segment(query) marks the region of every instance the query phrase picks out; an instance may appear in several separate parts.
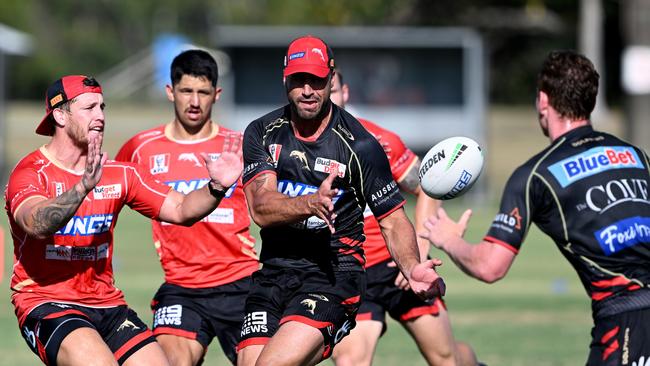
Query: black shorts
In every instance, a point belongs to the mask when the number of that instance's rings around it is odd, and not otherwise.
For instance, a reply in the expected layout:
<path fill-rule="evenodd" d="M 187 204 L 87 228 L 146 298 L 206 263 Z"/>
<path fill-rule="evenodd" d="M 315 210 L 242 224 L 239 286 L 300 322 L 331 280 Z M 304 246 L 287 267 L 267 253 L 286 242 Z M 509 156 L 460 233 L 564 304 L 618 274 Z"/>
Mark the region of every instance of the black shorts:
<path fill-rule="evenodd" d="M 250 276 L 233 282 L 210 288 L 188 288 L 166 283 L 161 286 L 153 298 L 151 306 L 154 313 L 153 322 L 153 335 L 170 334 L 196 340 L 206 349 L 214 338 L 218 339 L 224 353 L 232 363 L 236 363 L 236 346 L 239 340 L 239 334 L 244 316 L 244 306 L 250 286 Z"/>
<path fill-rule="evenodd" d="M 282 324 L 289 321 L 297 321 L 311 326 L 320 330 L 324 338 L 325 351 L 321 357 L 326 358 L 330 356 L 334 346 L 356 325 L 355 316 L 366 285 L 364 272 L 339 272 L 329 276 L 319 271 L 308 271 L 296 269 L 272 268 L 267 266 L 253 274 L 253 282 L 246 304 L 246 317 L 241 329 L 241 341 L 238 346 L 238 350 L 250 345 L 265 345 Z"/>
<path fill-rule="evenodd" d="M 60 346 L 65 337 L 75 330 L 84 327 L 95 329 L 106 343 L 120 365 L 124 363 L 131 355 L 146 345 L 155 341 L 151 332 L 144 322 L 139 319 L 136 313 L 125 305 L 106 308 L 93 308 L 61 303 L 51 302 L 40 305 L 32 310 L 20 326 L 23 337 L 32 351 L 40 357 L 42 361 L 49 365 L 55 365 Z"/>
<path fill-rule="evenodd" d="M 386 328 L 386 311 L 394 319 L 401 322 L 407 321 L 428 314 L 436 316 L 440 311 L 440 309 L 445 307 L 443 300 L 440 297 L 430 301 L 423 300 L 410 290 L 406 291 L 401 289 L 395 285 L 395 280 L 399 273 L 398 267 L 389 267 L 388 264 L 393 260 L 388 260 L 366 268 L 368 286 L 367 287 L 366 296 L 362 302 L 356 318 L 357 321 L 372 320 L 382 322 L 383 326 L 382 335 Z"/>
<path fill-rule="evenodd" d="M 592 338 L 587 366 L 642 365 L 646 365 L 650 359 L 650 308 L 627 312 L 596 320 L 591 332 Z"/>

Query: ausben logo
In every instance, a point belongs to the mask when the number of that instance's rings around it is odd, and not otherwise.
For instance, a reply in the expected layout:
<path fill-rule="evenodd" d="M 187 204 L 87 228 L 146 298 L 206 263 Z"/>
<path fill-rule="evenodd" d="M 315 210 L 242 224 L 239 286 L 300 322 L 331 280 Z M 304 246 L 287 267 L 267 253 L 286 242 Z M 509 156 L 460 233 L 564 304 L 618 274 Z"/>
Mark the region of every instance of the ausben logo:
<path fill-rule="evenodd" d="M 633 148 L 621 146 L 612 146 L 610 147 L 596 147 L 565 159 L 549 166 L 549 170 L 557 180 L 562 187 L 566 187 L 571 184 L 577 181 L 585 178 L 608 170 L 615 169 L 632 168 L 643 169 L 643 165 L 636 152 Z"/>

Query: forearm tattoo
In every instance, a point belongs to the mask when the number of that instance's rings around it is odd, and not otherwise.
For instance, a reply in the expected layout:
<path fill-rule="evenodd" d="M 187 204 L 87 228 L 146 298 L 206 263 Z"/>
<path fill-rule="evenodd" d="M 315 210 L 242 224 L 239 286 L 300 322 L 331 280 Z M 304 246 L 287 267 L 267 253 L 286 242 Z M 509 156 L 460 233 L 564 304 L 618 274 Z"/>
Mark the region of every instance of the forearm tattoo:
<path fill-rule="evenodd" d="M 33 234 L 40 236 L 48 236 L 53 234 L 69 221 L 84 200 L 85 196 L 73 187 L 59 196 L 49 205 L 36 209 L 32 214 L 32 224 Z"/>
<path fill-rule="evenodd" d="M 267 174 L 264 174 L 257 178 L 253 181 L 254 187 L 254 191 L 258 193 L 263 190 L 265 185 L 268 180 L 268 178 Z"/>

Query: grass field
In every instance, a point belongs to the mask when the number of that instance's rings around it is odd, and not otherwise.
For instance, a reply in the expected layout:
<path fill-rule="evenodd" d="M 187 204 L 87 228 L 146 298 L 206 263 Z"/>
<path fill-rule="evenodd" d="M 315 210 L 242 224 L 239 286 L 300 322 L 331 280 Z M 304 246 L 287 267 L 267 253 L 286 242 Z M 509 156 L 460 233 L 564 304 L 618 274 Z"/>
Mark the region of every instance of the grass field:
<path fill-rule="evenodd" d="M 494 284 L 488 285 L 469 278 L 459 271 L 447 257 L 434 251 L 432 255 L 441 257 L 446 264 L 439 269 L 449 287 L 446 299 L 456 338 L 468 342 L 473 346 L 481 360 L 491 366 L 514 366 L 518 365 L 555 366 L 584 364 L 588 350 L 591 323 L 589 302 L 573 271 L 551 242 L 534 227 L 506 279 Z M 525 109 L 507 117 L 492 114 L 490 118 L 490 132 L 488 137 L 486 174 L 481 178 L 490 183 L 483 203 L 475 207 L 474 216 L 466 237 L 473 242 L 480 240 L 495 213 L 495 198 L 512 168 L 546 142 L 536 130 L 531 132 L 531 128 L 537 128 L 531 110 Z M 117 286 L 123 290 L 129 303 L 148 324 L 152 323 L 148 305 L 151 296 L 162 281 L 162 275 L 150 237 L 150 231 L 147 220 L 126 208 L 120 217 L 116 230 L 114 264 Z M 0 303 L 0 366 L 19 366 L 40 364 L 21 338 L 9 299 L 9 279 L 12 263 L 12 247 L 3 210 L 0 216 L 0 225 L 5 228 L 4 275 L 0 284 L 2 296 Z M 424 365 L 417 349 L 405 331 L 393 321 L 379 345 L 374 365 Z M 9 121 L 8 157 L 13 161 L 45 141 L 35 139 L 31 132 L 42 110 L 29 107 L 24 111 L 10 110 Z M 146 115 L 149 124 L 132 124 L 122 121 L 109 125 L 108 151 L 114 154 L 119 143 L 134 132 L 167 120 L 169 110 L 163 109 L 161 113 Z M 453 217 L 458 217 L 466 205 L 474 204 L 472 197 L 448 202 L 446 206 Z M 206 365 L 227 365 L 215 341 L 208 354 Z M 520 136 L 537 136 L 532 141 Z"/>

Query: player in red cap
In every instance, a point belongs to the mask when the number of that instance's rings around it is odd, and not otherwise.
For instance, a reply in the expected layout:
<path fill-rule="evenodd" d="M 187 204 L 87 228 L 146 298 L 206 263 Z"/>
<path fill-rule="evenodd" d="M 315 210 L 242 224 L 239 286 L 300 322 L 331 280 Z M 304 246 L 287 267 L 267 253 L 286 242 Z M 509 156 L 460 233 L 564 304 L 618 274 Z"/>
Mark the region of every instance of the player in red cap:
<path fill-rule="evenodd" d="M 378 340 L 386 329 L 386 313 L 402 324 L 416 342 L 420 351 L 429 365 L 449 365 L 476 366 L 477 362 L 472 349 L 465 343 L 455 342 L 445 304 L 441 297 L 431 300 L 424 300 L 418 297 L 408 288 L 406 280 L 394 265 L 377 221 L 370 210 L 365 209 L 364 231 L 366 238 L 363 246 L 366 257 L 366 269 L 368 286 L 366 296 L 362 301 L 356 318 L 357 326 L 336 348 L 332 356 L 337 366 L 352 366 L 371 365 Z M 388 158 L 393 176 L 401 190 L 416 196 L 415 219 L 416 229 L 423 230 L 423 221 L 435 212 L 440 205 L 438 201 L 428 197 L 420 188 L 418 176 L 420 161 L 417 155 L 406 146 L 396 134 L 367 120 L 358 118 L 359 122 L 380 142 Z M 344 109 L 349 100 L 349 85 L 343 82 L 343 76 L 337 67 L 330 98 L 336 104 Z M 430 245 L 427 240 L 419 239 L 420 257 L 424 259 L 428 256 Z"/>
<path fill-rule="evenodd" d="M 106 154 L 101 151 L 105 122 L 102 89 L 95 79 L 81 75 L 62 77 L 52 84 L 46 92 L 46 114 L 36 130 L 39 134 L 52 136 L 48 143 L 24 157 L 12 171 L 6 190 L 6 207 L 14 245 L 14 263 L 11 281 L 12 298 L 21 332 L 29 347 L 48 365 L 168 365 L 167 358 L 147 327 L 126 304 L 123 294 L 114 284 L 112 264 L 113 252 L 113 232 L 120 210 L 127 205 L 146 216 L 171 223 L 190 225 L 212 212 L 241 173 L 240 139 L 233 139 L 218 159 L 202 156 L 210 175 L 210 181 L 206 188 L 184 195 L 155 180 L 147 171 L 134 164 L 107 160 Z"/>
<path fill-rule="evenodd" d="M 291 42 L 285 57 L 284 77 L 289 104 L 253 121 L 244 132 L 244 188 L 253 220 L 261 227 L 263 269 L 254 273 L 252 287 L 246 302 L 246 315 L 242 328 L 238 359 L 238 365 L 268 364 L 313 365 L 330 356 L 334 346 L 355 326 L 355 316 L 365 291 L 363 213 L 367 204 L 378 220 L 392 256 L 415 293 L 427 299 L 444 294 L 444 284 L 433 268 L 441 263 L 438 259 L 420 262 L 414 229 L 403 210 L 404 201 L 391 174 L 386 155 L 377 141 L 354 117 L 330 101 L 334 63 L 332 51 L 321 39 L 307 35 Z"/>
<path fill-rule="evenodd" d="M 250 218 L 242 186 L 239 181 L 229 190 L 217 209 L 204 219 L 189 228 L 152 219 L 153 238 L 165 275 L 165 280 L 154 297 L 152 307 L 154 314 L 153 331 L 157 340 L 165 351 L 172 365 L 199 365 L 213 338 L 218 338 L 223 351 L 232 363 L 236 362 L 236 347 L 244 314 L 243 306 L 250 286 L 250 275 L 260 267 L 254 249 L 255 241 L 249 232 Z M 201 153 L 217 156 L 221 153 L 226 139 L 233 135 L 240 140 L 241 135 L 212 121 L 212 107 L 220 96 L 221 88 L 217 87 L 218 65 L 210 54 L 201 50 L 187 50 L 176 56 L 171 65 L 171 84 L 166 87 L 168 99 L 173 102 L 175 117 L 171 122 L 139 133 L 123 145 L 115 160 L 135 162 L 145 166 L 154 176 L 176 190 L 186 193 L 203 187 L 209 180 L 208 170 L 198 161 Z M 161 156 L 168 164 L 163 166 L 156 163 Z"/>

